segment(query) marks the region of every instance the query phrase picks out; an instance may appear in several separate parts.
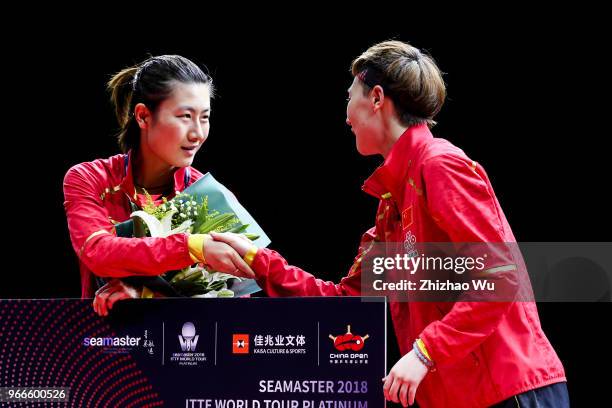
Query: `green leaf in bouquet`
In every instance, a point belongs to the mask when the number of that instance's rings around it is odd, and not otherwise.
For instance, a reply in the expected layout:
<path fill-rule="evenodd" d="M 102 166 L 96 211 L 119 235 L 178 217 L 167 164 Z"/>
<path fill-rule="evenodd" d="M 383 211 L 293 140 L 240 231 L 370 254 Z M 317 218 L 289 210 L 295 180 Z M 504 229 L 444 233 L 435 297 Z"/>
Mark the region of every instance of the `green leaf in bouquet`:
<path fill-rule="evenodd" d="M 182 270 L 174 270 L 168 271 L 161 275 L 160 277 L 167 281 L 167 282 L 172 283 L 176 276 L 183 272 L 186 269 L 190 269 L 190 267 L 188 267 Z"/>
<path fill-rule="evenodd" d="M 248 228 L 249 224 L 243 224 L 245 225 L 240 224 L 236 226 L 235 226 L 226 232 L 230 232 L 239 234 L 244 232 Z"/>
<path fill-rule="evenodd" d="M 199 210 L 196 218 L 193 225 L 193 231 L 198 231 L 201 225 L 206 222 L 208 217 L 209 217 L 208 208 L 208 198 L 209 197 L 205 196 L 202 201 L 202 202 L 199 206 Z"/>
<path fill-rule="evenodd" d="M 208 288 L 211 290 L 215 290 L 217 291 L 222 289 L 227 288 L 226 282 L 222 281 L 218 281 L 210 283 L 209 282 Z"/>
<path fill-rule="evenodd" d="M 212 231 L 220 233 L 230 232 L 234 227 L 236 223 L 239 223 L 238 219 L 234 217 L 234 219 L 230 222 L 224 224 L 212 230 Z"/>
<path fill-rule="evenodd" d="M 219 272 L 208 272 L 204 275 L 208 274 L 207 278 L 209 282 L 224 281 L 224 282 L 229 280 L 232 279 L 242 280 L 243 279 L 230 274 Z"/>
<path fill-rule="evenodd" d="M 180 271 L 173 276 L 169 281 L 171 284 L 175 283 L 175 282 L 183 279 L 186 274 L 191 268 L 189 267 Z"/>
<path fill-rule="evenodd" d="M 227 227 L 228 225 L 232 226 L 239 221 L 233 213 L 226 213 L 224 214 L 219 214 L 215 216 L 208 218 L 198 229 L 194 229 L 194 233 L 208 233 L 212 231 L 218 231 L 218 229 Z"/>
<path fill-rule="evenodd" d="M 234 297 L 235 295 L 233 291 L 229 289 L 221 289 L 223 290 L 215 291 L 210 291 L 206 293 L 193 296 L 191 297 L 198 298 L 209 298 L 230 297 Z"/>
<path fill-rule="evenodd" d="M 190 297 L 201 294 L 204 294 L 210 291 L 208 283 L 203 280 L 199 280 L 195 282 L 189 282 L 182 280 L 184 281 L 179 281 L 173 284 L 173 288 L 182 295 Z"/>
<path fill-rule="evenodd" d="M 234 292 L 228 289 L 222 289 L 224 290 L 220 290 L 217 294 L 217 297 L 221 298 L 224 297 L 234 297 Z"/>
<path fill-rule="evenodd" d="M 170 283 L 174 283 L 181 280 L 190 279 L 193 277 L 198 278 L 205 278 L 203 273 L 203 269 L 198 266 L 194 267 L 189 267 L 185 268 L 175 275 L 170 281 Z"/>
<path fill-rule="evenodd" d="M 203 280 L 203 276 L 201 271 L 200 271 L 193 273 L 185 277 L 182 281 L 189 282 L 195 282 L 201 280 Z"/>
<path fill-rule="evenodd" d="M 240 224 L 236 226 L 227 231 L 228 232 L 236 233 L 245 235 L 249 240 L 253 241 L 257 240 L 260 236 L 260 235 L 251 233 L 247 233 L 243 232 L 246 231 L 249 226 L 249 224 Z"/>

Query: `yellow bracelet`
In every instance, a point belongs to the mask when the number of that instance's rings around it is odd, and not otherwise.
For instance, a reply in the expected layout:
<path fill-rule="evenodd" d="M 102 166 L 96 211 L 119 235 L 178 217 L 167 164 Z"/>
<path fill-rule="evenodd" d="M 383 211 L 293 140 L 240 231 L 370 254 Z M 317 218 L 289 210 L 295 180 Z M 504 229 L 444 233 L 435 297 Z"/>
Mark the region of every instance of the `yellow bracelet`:
<path fill-rule="evenodd" d="M 427 350 L 423 341 L 419 338 L 417 340 L 416 338 L 417 345 L 419 348 L 419 349 L 425 356 L 428 360 L 432 361 L 432 360 Z"/>
<path fill-rule="evenodd" d="M 153 298 L 155 293 L 145 286 L 144 285 L 142 290 L 141 297 L 142 298 Z"/>
<path fill-rule="evenodd" d="M 251 266 L 258 251 L 258 247 L 254 245 L 247 251 L 247 252 L 243 258 L 246 263 L 250 266 Z"/>
<path fill-rule="evenodd" d="M 188 240 L 188 244 L 189 254 L 194 263 L 205 263 L 204 249 L 205 234 L 192 234 L 194 235 L 189 235 Z"/>

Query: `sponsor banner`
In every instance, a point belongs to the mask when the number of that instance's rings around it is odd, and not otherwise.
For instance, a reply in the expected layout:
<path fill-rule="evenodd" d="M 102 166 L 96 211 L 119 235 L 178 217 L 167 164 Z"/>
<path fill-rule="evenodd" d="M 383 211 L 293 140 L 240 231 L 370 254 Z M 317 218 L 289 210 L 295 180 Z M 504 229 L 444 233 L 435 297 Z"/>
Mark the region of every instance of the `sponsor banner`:
<path fill-rule="evenodd" d="M 157 406 L 223 408 L 351 408 L 382 407 L 384 403 L 381 379 L 385 374 L 386 303 L 383 298 L 311 298 L 194 299 L 141 299 L 118 302 L 108 318 L 99 318 L 93 311 L 90 300 L 63 299 L 53 300 L 0 300 L 0 400 L 15 402 L 37 401 L 56 402 L 70 406 Z"/>

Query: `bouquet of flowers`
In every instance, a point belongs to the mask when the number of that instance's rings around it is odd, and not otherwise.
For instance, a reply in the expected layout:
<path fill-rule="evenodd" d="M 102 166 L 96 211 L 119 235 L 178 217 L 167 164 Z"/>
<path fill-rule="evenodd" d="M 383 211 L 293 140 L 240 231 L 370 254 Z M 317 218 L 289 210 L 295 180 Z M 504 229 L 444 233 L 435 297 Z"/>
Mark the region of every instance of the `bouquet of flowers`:
<path fill-rule="evenodd" d="M 164 237 L 178 233 L 192 233 L 227 232 L 242 233 L 259 246 L 266 246 L 271 242 L 255 221 L 238 202 L 233 194 L 207 173 L 182 193 L 178 193 L 171 201 L 163 199 L 161 204 L 156 205 L 150 195 L 146 194 L 146 202 L 142 209 L 133 212 L 130 220 L 115 226 L 118 236 L 150 237 Z M 148 278 L 132 277 L 125 280 L 133 284 L 142 284 L 153 290 L 159 291 L 168 296 L 211 297 L 228 297 L 241 296 L 260 290 L 254 280 L 241 278 L 207 269 L 206 265 L 196 264 L 179 271 L 169 271 L 159 277 Z"/>

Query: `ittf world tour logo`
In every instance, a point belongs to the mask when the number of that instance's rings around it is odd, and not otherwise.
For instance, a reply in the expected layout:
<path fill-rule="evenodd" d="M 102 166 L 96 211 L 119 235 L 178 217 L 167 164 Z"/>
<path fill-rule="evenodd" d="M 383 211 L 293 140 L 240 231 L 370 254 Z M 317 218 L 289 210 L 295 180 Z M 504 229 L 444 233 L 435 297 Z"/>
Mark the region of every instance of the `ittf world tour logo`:
<path fill-rule="evenodd" d="M 249 354 L 249 334 L 233 334 L 232 345 L 233 345 L 232 350 L 232 354 Z"/>
<path fill-rule="evenodd" d="M 196 330 L 194 324 L 191 322 L 185 322 L 182 327 L 182 333 L 178 336 L 180 345 L 183 352 L 194 352 L 196 348 L 199 337 L 199 335 L 196 335 Z"/>
<path fill-rule="evenodd" d="M 203 364 L 207 361 L 206 354 L 202 351 L 198 352 L 196 348 L 199 344 L 201 350 L 201 342 L 199 342 L 200 335 L 196 333 L 196 328 L 193 322 L 185 322 L 182 326 L 181 332 L 178 336 L 181 352 L 173 352 L 170 357 L 170 362 L 175 363 L 180 366 L 196 366 Z"/>
<path fill-rule="evenodd" d="M 334 348 L 340 353 L 330 353 L 329 358 L 330 364 L 368 364 L 368 353 L 358 353 L 365 347 L 365 341 L 370 337 L 367 334 L 363 336 L 351 333 L 351 326 L 347 324 L 347 333 L 335 336 L 330 334 L 329 337 L 333 342 Z"/>

